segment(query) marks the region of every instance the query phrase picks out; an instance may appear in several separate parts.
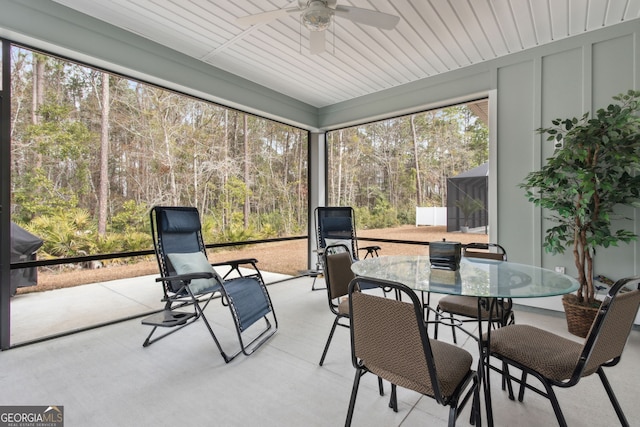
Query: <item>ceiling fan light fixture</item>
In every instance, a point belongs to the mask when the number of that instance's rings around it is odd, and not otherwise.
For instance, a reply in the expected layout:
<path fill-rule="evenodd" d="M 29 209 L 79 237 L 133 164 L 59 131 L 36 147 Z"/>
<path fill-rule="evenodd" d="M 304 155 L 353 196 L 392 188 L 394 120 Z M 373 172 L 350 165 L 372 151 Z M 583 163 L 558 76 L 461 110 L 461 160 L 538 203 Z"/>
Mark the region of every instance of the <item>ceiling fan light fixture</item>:
<path fill-rule="evenodd" d="M 311 3 L 309 7 L 301 16 L 302 24 L 308 29 L 312 31 L 323 31 L 330 27 L 331 23 L 331 19 L 334 14 L 332 10 L 326 7 L 324 3 L 320 1 L 316 1 Z"/>

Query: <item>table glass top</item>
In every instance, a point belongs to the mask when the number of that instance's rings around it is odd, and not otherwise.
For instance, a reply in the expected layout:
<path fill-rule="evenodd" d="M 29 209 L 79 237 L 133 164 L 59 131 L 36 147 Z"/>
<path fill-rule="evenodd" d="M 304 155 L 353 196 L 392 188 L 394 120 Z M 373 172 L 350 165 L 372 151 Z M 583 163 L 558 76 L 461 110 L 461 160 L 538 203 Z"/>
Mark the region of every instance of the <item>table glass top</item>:
<path fill-rule="evenodd" d="M 356 275 L 388 280 L 402 283 L 417 291 L 425 291 L 437 293 L 486 297 L 525 298 L 542 297 L 566 294 L 577 290 L 579 282 L 569 276 L 538 267 L 510 262 L 479 259 L 463 258 L 457 271 L 453 271 L 431 268 L 429 256 L 381 256 L 376 258 L 367 258 L 354 263 L 351 268 Z"/>

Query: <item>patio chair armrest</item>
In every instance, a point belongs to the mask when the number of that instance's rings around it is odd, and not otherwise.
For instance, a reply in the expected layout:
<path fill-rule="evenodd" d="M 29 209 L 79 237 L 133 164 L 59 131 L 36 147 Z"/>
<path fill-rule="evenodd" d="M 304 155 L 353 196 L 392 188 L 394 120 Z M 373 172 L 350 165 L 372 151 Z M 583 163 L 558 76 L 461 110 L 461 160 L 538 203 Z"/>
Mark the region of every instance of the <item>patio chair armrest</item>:
<path fill-rule="evenodd" d="M 231 260 L 220 262 L 210 264 L 214 267 L 219 266 L 230 266 L 235 269 L 244 264 L 250 264 L 257 268 L 256 265 L 258 262 L 258 260 L 254 258 L 245 258 L 241 259 Z"/>
<path fill-rule="evenodd" d="M 228 267 L 228 271 L 222 276 L 222 280 L 226 280 L 234 275 L 234 271 L 239 277 L 248 277 L 248 275 L 240 271 L 240 266 L 245 265 L 249 266 L 255 271 L 249 275 L 258 277 L 262 281 L 261 273 L 257 265 L 258 260 L 254 258 L 245 258 L 243 259 L 230 260 L 216 263 L 211 263 L 212 267 Z"/>

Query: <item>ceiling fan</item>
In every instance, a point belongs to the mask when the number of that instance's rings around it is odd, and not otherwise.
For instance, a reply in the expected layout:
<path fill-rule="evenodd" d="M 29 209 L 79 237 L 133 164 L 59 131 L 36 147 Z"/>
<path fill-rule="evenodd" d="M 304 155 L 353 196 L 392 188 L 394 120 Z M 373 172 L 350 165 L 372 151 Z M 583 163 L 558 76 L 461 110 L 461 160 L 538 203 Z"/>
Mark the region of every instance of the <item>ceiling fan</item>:
<path fill-rule="evenodd" d="M 337 0 L 298 0 L 298 7 L 283 8 L 277 10 L 259 13 L 238 18 L 236 23 L 247 26 L 271 22 L 289 14 L 300 13 L 301 22 L 310 32 L 310 54 L 318 54 L 325 51 L 325 31 L 331 26 L 333 16 L 347 19 L 354 22 L 389 30 L 394 28 L 399 21 L 400 17 L 372 10 L 349 6 L 337 5 Z"/>

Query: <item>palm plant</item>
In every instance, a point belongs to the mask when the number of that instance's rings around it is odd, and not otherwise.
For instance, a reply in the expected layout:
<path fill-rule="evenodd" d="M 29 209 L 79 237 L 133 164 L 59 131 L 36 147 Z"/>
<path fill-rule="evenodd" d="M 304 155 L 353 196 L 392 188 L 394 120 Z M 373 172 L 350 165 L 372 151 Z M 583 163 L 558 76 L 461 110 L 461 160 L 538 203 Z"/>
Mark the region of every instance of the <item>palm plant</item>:
<path fill-rule="evenodd" d="M 464 196 L 463 198 L 456 201 L 455 206 L 459 208 L 463 215 L 464 219 L 464 226 L 469 228 L 469 221 L 472 215 L 476 212 L 484 209 L 484 205 L 482 201 L 478 199 L 468 196 Z"/>

